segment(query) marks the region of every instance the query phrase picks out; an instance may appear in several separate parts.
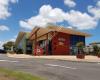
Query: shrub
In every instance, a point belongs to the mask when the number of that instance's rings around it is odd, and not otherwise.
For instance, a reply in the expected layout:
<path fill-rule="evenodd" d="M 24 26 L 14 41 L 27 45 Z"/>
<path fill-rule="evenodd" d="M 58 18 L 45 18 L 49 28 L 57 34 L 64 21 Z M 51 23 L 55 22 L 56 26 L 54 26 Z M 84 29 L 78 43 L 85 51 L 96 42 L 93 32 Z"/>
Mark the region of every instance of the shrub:
<path fill-rule="evenodd" d="M 99 47 L 95 44 L 93 44 L 93 54 L 96 55 L 97 55 L 99 51 Z"/>
<path fill-rule="evenodd" d="M 23 54 L 23 50 L 21 49 L 17 49 L 16 53 L 19 54 Z"/>

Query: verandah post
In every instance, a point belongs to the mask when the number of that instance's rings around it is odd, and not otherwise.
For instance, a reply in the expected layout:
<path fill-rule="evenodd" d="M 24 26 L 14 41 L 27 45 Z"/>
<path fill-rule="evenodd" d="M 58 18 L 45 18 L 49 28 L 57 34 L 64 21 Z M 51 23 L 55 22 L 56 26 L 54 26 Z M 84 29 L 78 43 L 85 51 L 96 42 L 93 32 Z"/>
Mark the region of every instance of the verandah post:
<path fill-rule="evenodd" d="M 48 55 L 48 32 L 46 35 L 46 55 Z"/>
<path fill-rule="evenodd" d="M 34 51 L 35 50 L 34 54 L 36 57 L 37 51 L 36 52 L 37 48 L 37 30 L 35 33 L 35 38 L 34 42 L 35 46 L 34 49 L 35 47 Z"/>

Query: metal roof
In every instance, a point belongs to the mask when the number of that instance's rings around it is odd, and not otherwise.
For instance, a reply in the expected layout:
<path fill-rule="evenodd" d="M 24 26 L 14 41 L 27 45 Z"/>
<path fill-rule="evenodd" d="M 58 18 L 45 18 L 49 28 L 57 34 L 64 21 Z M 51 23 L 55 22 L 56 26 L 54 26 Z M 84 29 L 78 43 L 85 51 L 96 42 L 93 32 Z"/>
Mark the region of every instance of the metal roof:
<path fill-rule="evenodd" d="M 43 35 L 52 31 L 62 32 L 68 34 L 74 35 L 78 35 L 88 37 L 90 37 L 92 35 L 82 32 L 71 29 L 63 27 L 57 26 L 53 26 L 55 25 L 51 26 L 47 26 L 46 28 L 35 27 L 30 34 L 30 39 L 34 39 L 35 37 L 34 33 L 35 33 L 36 30 L 38 30 L 37 35 L 37 37 L 39 37 Z"/>
<path fill-rule="evenodd" d="M 23 38 L 25 34 L 26 35 L 26 39 L 28 39 L 30 34 L 29 32 L 19 32 L 19 33 L 16 39 L 15 43 L 16 47 Z"/>

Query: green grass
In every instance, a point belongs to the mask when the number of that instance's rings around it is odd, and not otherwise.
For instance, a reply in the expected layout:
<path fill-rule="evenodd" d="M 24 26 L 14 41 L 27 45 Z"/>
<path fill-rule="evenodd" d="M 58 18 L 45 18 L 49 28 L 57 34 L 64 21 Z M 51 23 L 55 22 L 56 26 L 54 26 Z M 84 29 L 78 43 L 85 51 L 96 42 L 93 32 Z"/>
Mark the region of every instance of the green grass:
<path fill-rule="evenodd" d="M 6 69 L 0 68 L 0 80 L 44 80 L 39 77 L 34 76 L 30 74 L 17 71 L 10 70 Z"/>

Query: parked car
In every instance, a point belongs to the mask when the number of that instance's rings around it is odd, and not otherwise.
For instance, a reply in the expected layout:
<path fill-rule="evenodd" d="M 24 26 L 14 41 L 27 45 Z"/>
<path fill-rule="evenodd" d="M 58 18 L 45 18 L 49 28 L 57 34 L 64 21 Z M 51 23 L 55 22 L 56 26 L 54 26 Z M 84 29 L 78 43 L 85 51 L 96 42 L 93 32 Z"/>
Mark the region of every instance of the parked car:
<path fill-rule="evenodd" d="M 5 54 L 8 53 L 4 50 L 0 49 L 0 54 Z"/>

